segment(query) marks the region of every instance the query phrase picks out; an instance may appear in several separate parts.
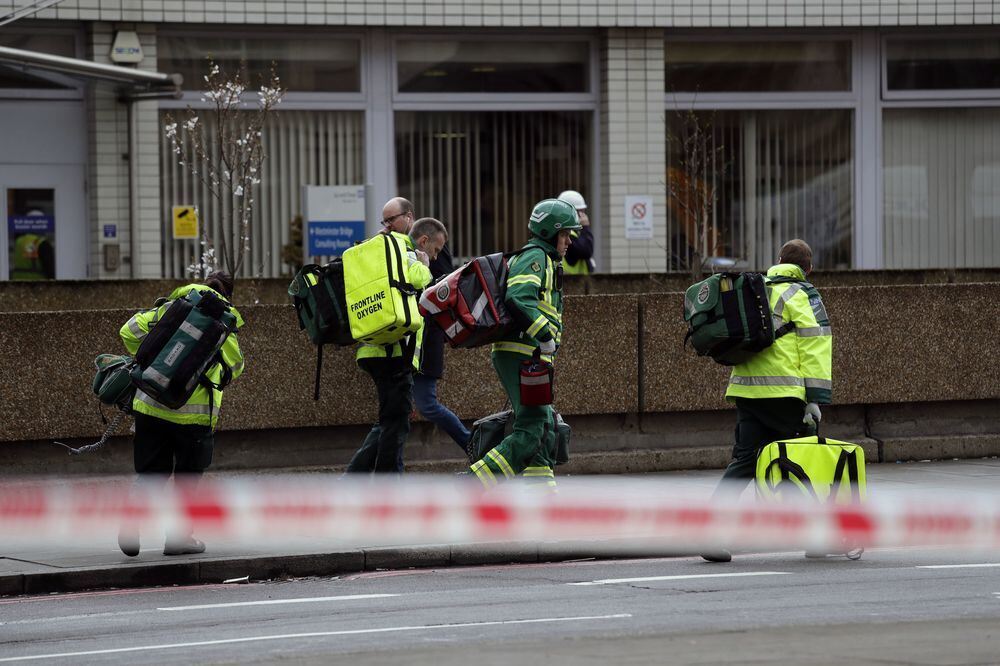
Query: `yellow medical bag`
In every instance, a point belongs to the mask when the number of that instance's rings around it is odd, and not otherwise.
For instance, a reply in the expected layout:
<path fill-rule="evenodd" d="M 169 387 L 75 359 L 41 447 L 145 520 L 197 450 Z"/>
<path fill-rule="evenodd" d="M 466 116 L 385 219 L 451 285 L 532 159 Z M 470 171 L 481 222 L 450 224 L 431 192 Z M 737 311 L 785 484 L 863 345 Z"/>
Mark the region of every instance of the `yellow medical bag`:
<path fill-rule="evenodd" d="M 418 291 L 408 280 L 407 249 L 403 241 L 390 234 L 378 234 L 372 238 L 345 251 L 343 257 L 346 302 L 351 332 L 355 340 L 373 344 L 392 344 L 403 338 L 406 334 L 417 331 L 423 326 L 423 320 L 418 311 Z"/>

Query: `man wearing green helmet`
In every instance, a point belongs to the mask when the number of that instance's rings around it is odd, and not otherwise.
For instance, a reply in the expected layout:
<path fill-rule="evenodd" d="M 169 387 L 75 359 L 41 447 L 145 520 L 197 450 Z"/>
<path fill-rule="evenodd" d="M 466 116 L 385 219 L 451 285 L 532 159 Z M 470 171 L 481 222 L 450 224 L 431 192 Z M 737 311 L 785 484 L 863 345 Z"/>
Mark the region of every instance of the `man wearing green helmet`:
<path fill-rule="evenodd" d="M 555 425 L 551 406 L 523 406 L 520 401 L 520 365 L 539 349 L 542 360 L 551 361 L 561 340 L 562 328 L 562 260 L 571 242 L 571 232 L 582 228 L 575 209 L 568 203 L 555 199 L 548 199 L 535 204 L 528 223 L 531 238 L 521 251 L 509 261 L 505 303 L 518 327 L 515 331 L 492 345 L 492 362 L 510 401 L 514 415 L 513 432 L 470 468 L 488 489 L 500 480 L 522 475 L 528 480 L 547 488 L 554 488 Z"/>

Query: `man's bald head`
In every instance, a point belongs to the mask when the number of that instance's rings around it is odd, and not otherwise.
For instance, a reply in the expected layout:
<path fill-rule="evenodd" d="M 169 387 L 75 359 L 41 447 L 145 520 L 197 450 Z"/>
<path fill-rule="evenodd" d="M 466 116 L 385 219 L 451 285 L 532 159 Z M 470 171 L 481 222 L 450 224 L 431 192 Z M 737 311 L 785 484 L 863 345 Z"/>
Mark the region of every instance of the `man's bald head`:
<path fill-rule="evenodd" d="M 386 230 L 393 231 L 404 234 L 408 233 L 414 220 L 414 208 L 412 203 L 407 199 L 400 197 L 394 197 L 384 204 L 382 215 L 382 224 Z"/>

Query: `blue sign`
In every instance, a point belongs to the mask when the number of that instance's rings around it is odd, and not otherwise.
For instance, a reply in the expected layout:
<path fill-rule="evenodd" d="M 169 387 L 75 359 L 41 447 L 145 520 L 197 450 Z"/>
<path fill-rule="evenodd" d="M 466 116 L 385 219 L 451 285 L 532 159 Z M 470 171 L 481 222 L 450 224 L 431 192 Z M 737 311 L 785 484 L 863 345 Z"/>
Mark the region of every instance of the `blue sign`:
<path fill-rule="evenodd" d="M 104 238 L 116 238 L 117 234 L 117 224 L 104 224 L 103 227 L 103 234 Z"/>
<path fill-rule="evenodd" d="M 364 240 L 365 226 L 364 221 L 308 221 L 308 255 L 313 256 L 341 256 L 345 250 L 353 246 L 355 242 Z"/>
<path fill-rule="evenodd" d="M 8 217 L 8 229 L 11 236 L 29 233 L 44 235 L 54 233 L 55 229 L 54 216 L 20 215 L 13 215 Z"/>

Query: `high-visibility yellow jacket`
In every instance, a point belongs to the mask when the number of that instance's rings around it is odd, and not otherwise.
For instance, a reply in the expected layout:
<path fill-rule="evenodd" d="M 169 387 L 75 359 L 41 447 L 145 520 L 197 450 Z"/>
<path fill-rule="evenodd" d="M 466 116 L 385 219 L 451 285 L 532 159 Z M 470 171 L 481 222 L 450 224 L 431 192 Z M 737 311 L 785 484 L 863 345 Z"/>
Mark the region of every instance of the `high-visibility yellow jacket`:
<path fill-rule="evenodd" d="M 427 286 L 432 280 L 430 269 L 416 258 L 415 247 L 409 235 L 396 232 L 390 232 L 392 236 L 404 243 L 407 249 L 406 264 L 406 274 L 407 282 L 419 290 Z M 387 349 L 388 345 L 378 345 L 361 343 L 356 352 L 356 361 L 365 358 L 388 358 L 390 354 Z M 402 357 L 402 347 L 399 341 L 391 345 L 391 357 Z M 422 336 L 422 329 L 411 335 Z"/>
<path fill-rule="evenodd" d="M 178 409 L 171 409 L 154 400 L 141 390 L 137 390 L 133 403 L 133 411 L 183 425 L 209 425 L 213 427 L 217 424 L 223 394 L 222 390 L 214 389 L 211 404 L 208 389 L 199 385 L 186 404 Z M 224 296 L 204 285 L 190 284 L 175 289 L 164 303 L 151 309 L 138 312 L 121 328 L 120 335 L 129 354 L 134 356 L 143 339 L 162 317 L 173 301 L 194 290 L 211 292 L 225 301 Z M 231 370 L 233 380 L 244 372 L 245 363 L 235 332 L 227 337 L 221 349 L 222 360 Z M 221 381 L 223 373 L 221 365 L 216 362 L 206 373 L 208 380 L 217 385 Z M 241 328 L 245 322 L 234 306 L 231 311 L 237 317 L 237 327 Z"/>
<path fill-rule="evenodd" d="M 766 282 L 775 328 L 789 322 L 794 322 L 795 329 L 776 340 L 773 345 L 756 354 L 747 362 L 733 367 L 726 398 L 777 398 L 792 397 L 808 402 L 828 404 L 832 398 L 832 331 L 825 307 L 815 287 L 806 281 L 804 271 L 795 264 L 780 264 L 770 268 L 767 273 Z"/>
<path fill-rule="evenodd" d="M 506 303 L 515 321 L 522 325 L 519 331 L 492 345 L 492 352 L 507 352 L 531 356 L 542 341 L 554 340 L 557 345 L 561 344 L 563 303 L 562 288 L 557 276 L 562 273 L 559 264 L 561 258 L 552 245 L 534 236 L 527 244 L 525 250 L 511 259 L 509 263 L 509 272 L 506 284 Z M 552 356 L 542 355 L 542 359 L 551 362 Z"/>

